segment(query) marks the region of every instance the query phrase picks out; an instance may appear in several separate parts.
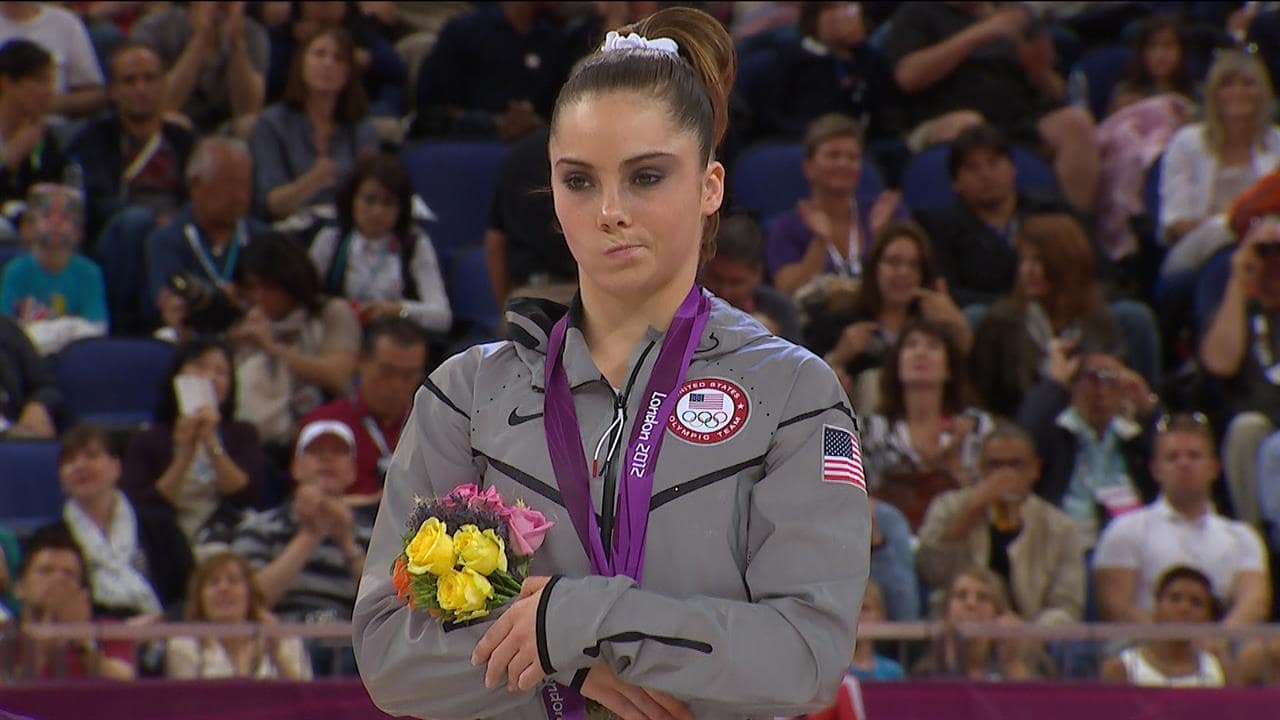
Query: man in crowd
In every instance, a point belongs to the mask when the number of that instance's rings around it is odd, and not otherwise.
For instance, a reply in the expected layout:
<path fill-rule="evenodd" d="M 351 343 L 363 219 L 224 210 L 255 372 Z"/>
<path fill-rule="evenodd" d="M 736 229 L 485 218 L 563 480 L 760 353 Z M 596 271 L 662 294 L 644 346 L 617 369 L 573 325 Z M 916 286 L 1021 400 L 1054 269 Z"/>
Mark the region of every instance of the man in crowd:
<path fill-rule="evenodd" d="M 716 242 L 716 253 L 703 267 L 703 280 L 707 289 L 737 308 L 754 316 L 774 334 L 795 343 L 801 343 L 800 313 L 790 299 L 783 293 L 763 283 L 764 267 L 763 238 L 757 224 L 747 215 L 732 215 L 721 222 Z"/>
<path fill-rule="evenodd" d="M 945 493 L 932 500 L 920 531 L 916 563 L 927 586 L 943 590 L 957 572 L 975 564 L 989 568 L 1006 580 L 1016 612 L 1036 623 L 1056 623 L 1080 621 L 1085 603 L 1085 572 L 1083 552 L 1073 523 L 1064 513 L 1031 492 L 1042 471 L 1031 436 L 1012 423 L 1002 422 L 984 439 L 979 462 L 980 481 L 971 487 Z"/>
<path fill-rule="evenodd" d="M 354 393 L 317 408 L 303 418 L 302 425 L 321 420 L 341 422 L 351 430 L 355 439 L 356 480 L 345 492 L 350 503 L 376 505 L 381 496 L 383 479 L 412 404 L 414 392 L 423 379 L 428 353 L 426 338 L 421 329 L 411 321 L 403 318 L 392 317 L 378 320 L 366 326 L 363 335 L 358 370 L 360 382 Z"/>
<path fill-rule="evenodd" d="M 0 437 L 43 439 L 52 439 L 56 436 L 55 416 L 61 409 L 64 399 L 53 372 L 42 360 L 20 325 L 0 313 Z"/>
<path fill-rule="evenodd" d="M 97 112 L 105 103 L 102 72 L 87 29 L 75 14 L 51 2 L 9 2 L 0 3 L 0 45 L 13 38 L 23 38 L 42 46 L 54 59 L 52 113 L 73 117 L 83 117 Z"/>
<path fill-rule="evenodd" d="M 1224 624 L 1265 623 L 1272 607 L 1266 552 L 1258 532 L 1247 524 L 1216 514 L 1209 491 L 1220 470 L 1212 428 L 1202 415 L 1176 415 L 1161 421 L 1156 435 L 1151 470 L 1161 488 L 1161 496 L 1150 505 L 1116 519 L 1103 532 L 1093 557 L 1094 580 L 1101 620 L 1116 622 L 1150 622 L 1156 580 L 1170 567 L 1183 564 L 1198 570 L 1211 579 L 1213 592 L 1225 609 Z"/>

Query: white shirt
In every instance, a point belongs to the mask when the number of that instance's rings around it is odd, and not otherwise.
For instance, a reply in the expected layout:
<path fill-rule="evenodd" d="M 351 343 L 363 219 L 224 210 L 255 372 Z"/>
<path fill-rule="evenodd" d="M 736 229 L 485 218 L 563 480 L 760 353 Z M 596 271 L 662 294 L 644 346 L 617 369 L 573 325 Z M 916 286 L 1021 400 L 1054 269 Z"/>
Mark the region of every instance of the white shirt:
<path fill-rule="evenodd" d="M 1122 651 L 1119 656 L 1124 665 L 1130 684 L 1148 687 L 1225 687 L 1225 676 L 1220 663 L 1214 655 L 1206 651 L 1198 651 L 1198 667 L 1195 674 L 1182 676 L 1167 676 L 1148 662 L 1138 647 L 1131 647 Z"/>
<path fill-rule="evenodd" d="M 216 679 L 233 678 L 237 676 L 235 668 L 223 645 L 215 641 L 203 641 L 190 637 L 175 637 L 168 641 L 166 651 L 166 676 L 175 679 Z M 260 660 L 251 677 L 260 680 L 277 679 L 312 680 L 312 670 L 309 657 L 300 639 L 295 637 L 287 637 L 279 640 L 276 652 L 263 652 Z"/>
<path fill-rule="evenodd" d="M 23 38 L 39 44 L 53 56 L 55 68 L 55 90 L 60 93 L 80 87 L 104 85 L 104 77 L 85 26 L 75 14 L 52 3 L 41 3 L 41 11 L 30 20 L 19 23 L 0 15 L 0 45 L 14 38 Z"/>
<path fill-rule="evenodd" d="M 1205 217 L 1214 209 L 1210 207 L 1213 196 L 1213 186 L 1219 167 L 1217 158 L 1204 142 L 1204 123 L 1195 123 L 1182 128 L 1172 137 L 1166 150 L 1160 173 L 1158 226 L 1159 238 L 1164 241 L 1165 228 L 1180 220 Z M 1280 165 L 1280 129 L 1269 127 L 1251 152 L 1251 166 L 1255 177 L 1261 177 Z"/>
<path fill-rule="evenodd" d="M 1135 606 L 1146 613 L 1153 609 L 1155 584 L 1166 570 L 1176 565 L 1186 565 L 1202 572 L 1210 579 L 1214 594 L 1229 606 L 1234 579 L 1238 573 L 1247 571 L 1266 572 L 1266 552 L 1258 532 L 1248 525 L 1211 512 L 1192 521 L 1175 511 L 1162 496 L 1150 505 L 1114 519 L 1103 532 L 1093 556 L 1093 569 L 1133 569 L 1138 571 Z"/>

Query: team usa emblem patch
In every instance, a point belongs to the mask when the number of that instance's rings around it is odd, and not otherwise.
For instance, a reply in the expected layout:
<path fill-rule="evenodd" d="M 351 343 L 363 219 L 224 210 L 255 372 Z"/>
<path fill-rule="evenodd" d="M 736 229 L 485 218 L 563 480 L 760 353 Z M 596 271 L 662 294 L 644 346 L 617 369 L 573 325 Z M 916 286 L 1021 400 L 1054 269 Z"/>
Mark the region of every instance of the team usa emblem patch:
<path fill-rule="evenodd" d="M 750 401 L 744 390 L 738 384 L 719 378 L 703 378 L 684 382 L 679 391 L 675 408 L 668 421 L 668 430 L 681 439 L 697 445 L 711 445 L 723 442 L 734 436 L 744 427 L 750 413 Z"/>

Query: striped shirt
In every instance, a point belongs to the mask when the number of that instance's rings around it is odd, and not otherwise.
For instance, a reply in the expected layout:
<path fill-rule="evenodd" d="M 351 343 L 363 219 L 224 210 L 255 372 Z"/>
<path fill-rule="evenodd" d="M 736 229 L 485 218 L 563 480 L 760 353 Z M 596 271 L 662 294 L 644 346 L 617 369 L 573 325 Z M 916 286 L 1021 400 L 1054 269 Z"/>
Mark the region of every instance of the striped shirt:
<path fill-rule="evenodd" d="M 326 536 L 273 610 L 281 620 L 288 621 L 325 622 L 351 619 L 358 584 L 351 576 L 345 556 L 336 543 Z M 247 514 L 237 528 L 232 549 L 248 560 L 255 569 L 259 570 L 283 553 L 285 547 L 299 530 L 300 524 L 290 502 L 267 511 Z M 356 543 L 362 550 L 367 550 L 378 506 L 354 508 L 354 534 Z"/>

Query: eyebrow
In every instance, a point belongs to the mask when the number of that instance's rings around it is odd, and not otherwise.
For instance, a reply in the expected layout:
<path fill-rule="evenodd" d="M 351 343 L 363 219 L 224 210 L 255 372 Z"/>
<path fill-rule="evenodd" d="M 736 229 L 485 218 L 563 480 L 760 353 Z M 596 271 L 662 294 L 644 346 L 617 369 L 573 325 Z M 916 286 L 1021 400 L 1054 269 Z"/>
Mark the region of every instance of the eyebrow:
<path fill-rule="evenodd" d="M 633 156 L 624 160 L 621 165 L 634 165 L 645 161 L 663 158 L 672 158 L 676 157 L 675 153 L 663 151 L 653 151 Z M 571 165 L 586 168 L 593 168 L 591 164 L 583 160 L 570 157 L 564 157 L 557 160 L 556 165 Z"/>

